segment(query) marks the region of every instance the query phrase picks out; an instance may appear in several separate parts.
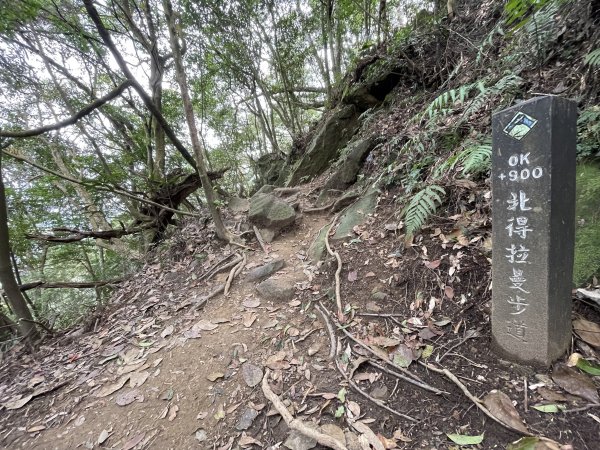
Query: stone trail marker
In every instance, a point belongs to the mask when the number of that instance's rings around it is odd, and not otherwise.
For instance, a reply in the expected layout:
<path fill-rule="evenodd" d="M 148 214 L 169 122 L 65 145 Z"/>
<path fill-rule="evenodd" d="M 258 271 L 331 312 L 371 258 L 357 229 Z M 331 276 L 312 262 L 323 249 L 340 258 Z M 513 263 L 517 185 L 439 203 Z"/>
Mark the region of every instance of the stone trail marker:
<path fill-rule="evenodd" d="M 494 349 L 504 358 L 532 365 L 549 365 L 566 351 L 571 337 L 571 297 L 574 250 L 576 131 L 577 104 L 569 100 L 552 96 L 541 96 L 493 115 L 492 191 L 493 196 L 492 331 Z"/>

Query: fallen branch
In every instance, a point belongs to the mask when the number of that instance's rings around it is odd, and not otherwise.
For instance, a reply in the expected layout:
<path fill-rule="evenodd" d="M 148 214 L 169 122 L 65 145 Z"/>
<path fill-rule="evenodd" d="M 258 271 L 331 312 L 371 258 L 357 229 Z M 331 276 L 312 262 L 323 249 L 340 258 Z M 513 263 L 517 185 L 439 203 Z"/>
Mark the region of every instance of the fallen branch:
<path fill-rule="evenodd" d="M 394 370 L 389 369 L 369 359 L 368 362 L 371 365 L 395 377 L 410 383 L 425 390 L 429 391 L 437 395 L 448 394 L 448 392 L 440 390 L 436 388 L 425 383 L 420 382 L 406 376 Z"/>
<path fill-rule="evenodd" d="M 19 288 L 22 292 L 33 289 L 37 288 L 42 289 L 49 289 L 72 288 L 78 289 L 87 288 L 94 288 L 113 284 L 117 284 L 122 283 L 126 279 L 116 279 L 114 280 L 95 281 L 85 282 L 49 282 L 39 281 L 27 283 L 20 285 Z"/>
<path fill-rule="evenodd" d="M 417 361 L 420 365 L 434 372 L 445 375 L 450 380 L 458 387 L 460 388 L 464 395 L 474 403 L 476 407 L 480 409 L 484 414 L 494 421 L 506 428 L 516 433 L 527 436 L 535 436 L 528 432 L 524 432 L 505 423 L 493 415 L 486 407 L 480 399 L 473 395 L 463 383 L 451 372 L 447 369 L 440 369 L 430 364 L 421 361 Z"/>
<path fill-rule="evenodd" d="M 340 366 L 338 361 L 336 358 L 336 366 L 338 370 L 344 378 L 349 385 L 357 392 L 381 408 L 401 418 L 403 418 L 412 422 L 416 423 L 420 422 L 418 420 L 412 417 L 395 410 L 391 408 L 386 405 L 381 401 L 369 395 L 351 380 Z"/>
<path fill-rule="evenodd" d="M 289 428 L 298 432 L 305 436 L 316 440 L 321 445 L 336 450 L 347 450 L 346 446 L 333 437 L 325 434 L 305 424 L 302 420 L 294 418 L 280 399 L 271 389 L 268 382 L 268 378 L 270 374 L 270 370 L 267 368 L 262 381 L 262 389 L 265 396 L 273 405 L 273 406 L 281 416 Z"/>
<path fill-rule="evenodd" d="M 258 242 L 262 249 L 265 254 L 268 254 L 268 249 L 267 249 L 263 238 L 259 230 L 256 226 L 253 226 L 253 230 L 256 236 Z"/>
<path fill-rule="evenodd" d="M 333 252 L 332 248 L 330 247 L 329 240 L 329 235 L 337 219 L 337 215 L 333 220 L 330 226 L 325 235 L 325 243 L 328 253 L 336 258 L 338 266 L 335 275 L 336 288 L 335 288 L 337 311 L 338 319 L 342 324 L 345 320 L 344 319 L 342 303 L 341 298 L 340 287 L 341 283 L 340 279 L 340 275 L 342 268 L 342 261 L 340 256 L 337 251 Z"/>
<path fill-rule="evenodd" d="M 330 340 L 330 346 L 329 359 L 333 359 L 337 354 L 337 347 L 335 335 L 332 324 L 329 320 L 328 316 L 323 307 L 320 301 L 315 307 L 315 308 L 322 316 L 328 332 Z"/>

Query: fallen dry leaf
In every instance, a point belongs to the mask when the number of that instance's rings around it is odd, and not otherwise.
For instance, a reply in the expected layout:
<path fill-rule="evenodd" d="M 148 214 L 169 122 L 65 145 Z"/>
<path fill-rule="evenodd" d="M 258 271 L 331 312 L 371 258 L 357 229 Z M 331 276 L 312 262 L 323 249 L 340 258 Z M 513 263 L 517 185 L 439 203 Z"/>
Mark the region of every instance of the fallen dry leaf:
<path fill-rule="evenodd" d="M 386 450 L 384 446 L 379 439 L 375 433 L 364 423 L 360 421 L 355 421 L 357 422 L 351 423 L 352 427 L 361 434 L 361 438 L 366 439 L 368 443 L 376 450 Z"/>
<path fill-rule="evenodd" d="M 358 275 L 357 271 L 350 271 L 348 274 L 348 281 L 353 282 L 357 280 L 358 279 Z"/>
<path fill-rule="evenodd" d="M 260 299 L 252 297 L 246 297 L 243 301 L 242 303 L 244 307 L 249 308 L 257 308 L 261 303 Z"/>
<path fill-rule="evenodd" d="M 508 396 L 502 392 L 497 390 L 493 390 L 484 397 L 483 402 L 484 404 L 491 414 L 502 422 L 511 427 L 522 432 L 527 433 L 528 431 L 521 418 L 518 412 L 513 405 L 512 402 Z"/>
<path fill-rule="evenodd" d="M 4 403 L 3 406 L 8 410 L 13 410 L 18 409 L 22 407 L 30 401 L 33 397 L 33 395 L 28 395 L 24 397 L 20 398 L 22 397 L 19 395 Z"/>
<path fill-rule="evenodd" d="M 400 341 L 397 339 L 391 338 L 384 336 L 378 336 L 374 338 L 373 337 L 372 342 L 376 345 L 377 345 L 381 347 L 394 347 L 400 344 Z"/>
<path fill-rule="evenodd" d="M 41 431 L 47 428 L 43 425 L 37 425 L 30 428 L 27 428 L 27 430 L 25 430 L 29 433 L 33 433 Z"/>
<path fill-rule="evenodd" d="M 213 323 L 210 321 L 203 319 L 194 324 L 192 328 L 194 328 L 203 331 L 211 331 L 217 328 L 218 326 L 219 325 Z"/>
<path fill-rule="evenodd" d="M 426 268 L 431 269 L 436 269 L 441 264 L 441 260 L 436 260 L 432 261 L 425 261 L 423 262 Z"/>
<path fill-rule="evenodd" d="M 97 444 L 100 445 L 102 445 L 110 436 L 110 434 L 108 430 L 104 429 L 105 430 L 102 430 L 97 440 Z"/>
<path fill-rule="evenodd" d="M 122 388 L 125 384 L 130 378 L 130 374 L 127 374 L 120 377 L 115 383 L 105 386 L 95 393 L 95 397 L 100 398 L 108 396 Z"/>
<path fill-rule="evenodd" d="M 130 450 L 136 447 L 143 440 L 145 436 L 145 432 L 139 434 L 135 436 L 123 445 L 122 450 Z"/>
<path fill-rule="evenodd" d="M 452 299 L 454 296 L 454 289 L 450 286 L 445 286 L 444 291 L 445 296 L 450 299 Z"/>
<path fill-rule="evenodd" d="M 239 445 L 243 447 L 251 445 L 256 445 L 262 447 L 263 444 L 259 441 L 250 436 L 246 435 L 244 431 L 238 442 Z"/>
<path fill-rule="evenodd" d="M 168 417 L 168 421 L 173 421 L 176 417 L 179 410 L 179 407 L 176 405 L 174 405 L 170 407 Z"/>
<path fill-rule="evenodd" d="M 212 382 L 216 381 L 216 380 L 224 377 L 224 373 L 220 372 L 211 372 L 207 377 L 208 380 Z"/>
<path fill-rule="evenodd" d="M 169 325 L 161 332 L 160 336 L 163 338 L 165 338 L 173 333 L 174 329 L 174 327 L 173 325 Z"/>
<path fill-rule="evenodd" d="M 559 364 L 553 369 L 552 378 L 554 382 L 566 391 L 572 394 L 588 400 L 593 403 L 600 403 L 600 399 L 595 385 L 591 378 L 581 373 L 574 369 L 567 367 L 563 364 Z"/>
<path fill-rule="evenodd" d="M 127 392 L 123 392 L 118 394 L 115 399 L 116 404 L 120 406 L 126 406 L 132 403 L 137 400 L 138 401 L 143 401 L 144 397 L 136 388 Z"/>
<path fill-rule="evenodd" d="M 129 386 L 132 388 L 138 387 L 145 383 L 149 376 L 150 375 L 148 371 L 145 371 L 137 373 L 132 373 L 130 376 L 129 382 Z"/>
<path fill-rule="evenodd" d="M 243 320 L 242 318 L 243 325 L 247 328 L 251 327 L 258 317 L 256 313 L 252 312 L 248 312 L 243 314 Z"/>
<path fill-rule="evenodd" d="M 595 347 L 600 348 L 600 325 L 583 319 L 573 320 L 573 329 L 582 340 L 591 345 Z"/>

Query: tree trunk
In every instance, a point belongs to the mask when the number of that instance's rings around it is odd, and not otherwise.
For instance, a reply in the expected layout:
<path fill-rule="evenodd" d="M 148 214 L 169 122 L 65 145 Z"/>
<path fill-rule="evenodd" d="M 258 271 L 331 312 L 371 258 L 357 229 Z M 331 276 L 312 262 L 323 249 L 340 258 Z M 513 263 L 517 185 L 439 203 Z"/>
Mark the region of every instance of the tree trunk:
<path fill-rule="evenodd" d="M 8 227 L 8 219 L 5 190 L 1 174 L 2 164 L 2 153 L 0 150 L 0 283 L 5 293 L 8 302 L 18 320 L 18 325 L 20 333 L 30 342 L 36 341 L 39 336 L 38 332 L 33 321 L 33 317 L 21 292 L 15 278 L 10 258 L 9 232 Z"/>
<path fill-rule="evenodd" d="M 215 225 L 217 236 L 221 239 L 229 242 L 232 238 L 232 236 L 225 227 L 219 210 L 215 202 L 215 193 L 208 175 L 204 158 L 204 153 L 199 138 L 185 71 L 183 64 L 183 60 L 180 43 L 175 22 L 175 18 L 170 0 L 163 0 L 163 6 L 165 15 L 167 19 L 171 46 L 177 81 L 179 85 L 184 108 L 185 115 L 188 126 L 199 174 L 205 194 L 208 206 Z"/>

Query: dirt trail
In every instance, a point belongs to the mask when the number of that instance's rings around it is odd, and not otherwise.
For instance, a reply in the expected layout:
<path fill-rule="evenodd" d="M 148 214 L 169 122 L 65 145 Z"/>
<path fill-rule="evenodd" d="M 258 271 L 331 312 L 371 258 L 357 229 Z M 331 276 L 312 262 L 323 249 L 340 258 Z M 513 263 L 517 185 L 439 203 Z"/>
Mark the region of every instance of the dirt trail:
<path fill-rule="evenodd" d="M 529 432 L 559 441 L 561 450 L 592 449 L 597 441 L 597 416 L 588 411 L 597 407 L 595 381 L 586 378 L 584 393 L 581 375 L 559 361 L 552 370 L 536 370 L 500 360 L 490 347 L 489 219 L 484 214 L 457 215 L 430 225 L 408 247 L 393 218 L 397 211 L 393 193 L 381 193 L 377 207 L 364 224 L 353 228 L 354 239 L 334 244 L 342 259 L 341 288 L 344 322 L 332 327 L 338 343 L 336 361 L 329 360 L 330 334 L 313 304 L 320 299 L 333 313 L 336 301 L 329 294 L 337 264 L 331 257 L 319 268 L 305 258 L 310 243 L 331 217 L 303 215 L 289 231 L 275 240 L 267 256 L 260 250 L 249 252 L 246 270 L 235 281 L 229 296 L 216 296 L 197 310 L 193 303 L 224 283 L 227 271 L 207 283 L 201 276 L 221 258 L 241 249 L 221 247 L 199 223 L 191 222 L 168 241 L 168 247 L 116 292 L 114 300 L 102 317 L 66 336 L 47 341 L 33 356 L 15 347 L 0 367 L 0 400 L 5 408 L 0 416 L 0 447 L 5 448 L 43 449 L 104 448 L 133 450 L 152 449 L 323 449 L 313 441 L 293 434 L 262 393 L 260 382 L 267 366 L 272 372 L 268 383 L 294 417 L 346 442 L 348 450 L 405 448 L 456 449 L 451 434 L 484 440 L 482 448 L 499 449 L 520 438 L 522 433 L 484 415 L 473 399 L 501 403 L 494 416 L 505 423 L 526 424 Z M 270 278 L 294 288 L 277 302 L 260 295 L 254 282 L 244 282 L 247 272 L 281 257 L 287 265 Z M 582 302 L 574 303 L 574 315 L 600 324 L 600 313 Z M 548 414 L 536 408 L 552 402 L 571 412 Z M 575 336 L 576 347 L 592 360 L 595 351 Z M 232 222 L 244 221 L 240 214 Z"/>
<path fill-rule="evenodd" d="M 241 376 L 241 364 L 246 361 L 262 368 L 267 358 L 283 346 L 283 341 L 291 335 L 307 345 L 317 339 L 327 339 L 320 323 L 301 312 L 302 304 L 292 298 L 283 303 L 261 300 L 255 288 L 256 283 L 246 282 L 244 273 L 234 283 L 228 296 L 218 295 L 199 311 L 184 309 L 167 322 L 152 326 L 146 331 L 159 334 L 171 325 L 173 329 L 162 349 L 152 354 L 152 347 L 142 348 L 127 347 L 125 353 L 135 361 L 144 361 L 145 365 L 131 374 L 149 372 L 149 378 L 140 387 L 130 388 L 129 382 L 115 393 L 102 398 L 95 398 L 96 393 L 120 378 L 116 359 L 105 364 L 105 372 L 83 384 L 68 396 L 78 404 L 71 409 L 63 406 L 64 394 L 58 391 L 56 401 L 48 393 L 41 409 L 33 401 L 31 410 L 25 409 L 27 430 L 44 425 L 53 413 L 67 416 L 64 424 L 33 433 L 15 432 L 15 438 L 6 448 L 64 449 L 97 447 L 102 434 L 109 436 L 103 444 L 103 448 L 133 448 L 137 441 L 141 448 L 170 449 L 205 448 L 217 448 L 217 442 L 227 442 L 235 433 L 239 418 L 249 406 L 257 410 L 267 408 L 259 385 L 250 389 Z M 308 266 L 304 256 L 312 237 L 328 219 L 305 217 L 295 228 L 271 244 L 269 256 L 260 251 L 249 253 L 247 267 L 251 268 L 277 258 L 285 259 L 286 266 L 271 278 L 300 282 L 308 280 L 303 270 Z M 202 330 L 197 338 L 185 339 L 185 331 L 200 321 L 207 322 L 199 328 L 216 328 L 208 331 Z M 126 393 L 137 399 L 126 406 L 116 405 Z M 245 307 L 244 300 L 260 301 L 259 307 Z M 216 281 L 222 284 L 227 276 L 227 272 L 218 275 Z M 186 294 L 200 296 L 207 292 L 200 290 Z M 321 361 L 320 353 L 311 359 Z M 320 351 L 326 356 L 327 347 Z"/>

